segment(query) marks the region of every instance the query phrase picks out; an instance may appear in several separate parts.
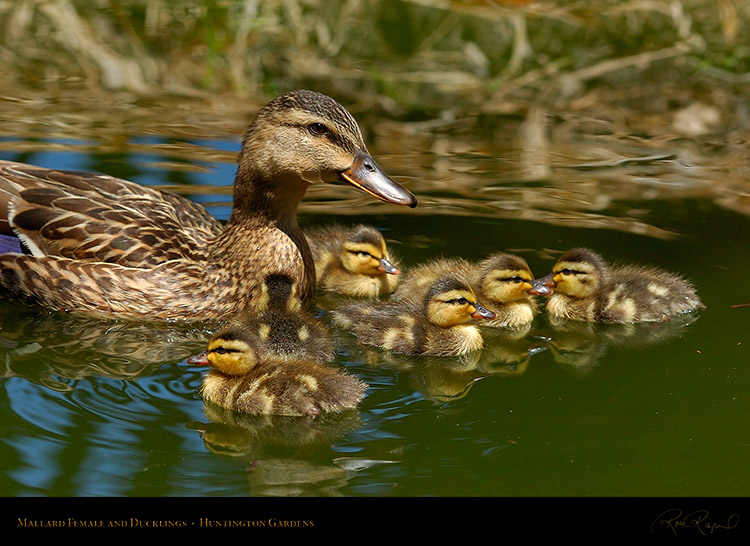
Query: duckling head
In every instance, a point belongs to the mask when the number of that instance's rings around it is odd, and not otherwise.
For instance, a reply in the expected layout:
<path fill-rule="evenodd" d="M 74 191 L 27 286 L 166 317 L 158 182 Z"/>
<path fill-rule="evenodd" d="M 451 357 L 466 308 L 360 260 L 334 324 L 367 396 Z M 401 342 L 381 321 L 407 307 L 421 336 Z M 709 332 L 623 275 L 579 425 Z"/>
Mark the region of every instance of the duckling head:
<path fill-rule="evenodd" d="M 548 293 L 554 292 L 574 298 L 584 298 L 589 297 L 597 293 L 607 280 L 609 273 L 609 267 L 602 257 L 589 249 L 577 248 L 566 252 L 562 255 L 553 268 L 551 273 L 534 281 L 530 293 L 544 295 L 544 287 L 551 289 Z"/>
<path fill-rule="evenodd" d="M 265 277 L 261 284 L 261 290 L 253 309 L 259 312 L 265 312 L 270 310 L 277 311 L 297 312 L 301 310 L 303 305 L 302 301 L 299 296 L 298 286 L 288 275 L 280 274 L 270 274 Z"/>
<path fill-rule="evenodd" d="M 383 201 L 415 207 L 417 203 L 416 198 L 382 171 L 367 150 L 360 129 L 353 117 L 344 107 L 328 96 L 307 90 L 296 90 L 277 97 L 262 108 L 244 136 L 242 150 L 239 157 L 238 180 L 247 178 L 260 182 L 284 184 L 287 193 L 291 193 L 295 202 L 300 199 L 310 184 L 339 181 L 347 182 Z M 256 189 L 235 183 L 235 208 L 242 208 L 243 204 L 248 206 L 257 195 Z"/>
<path fill-rule="evenodd" d="M 427 319 L 432 323 L 443 328 L 448 328 L 467 323 L 474 319 L 495 319 L 495 313 L 483 307 L 477 303 L 477 299 L 474 293 L 468 285 L 457 279 L 449 277 L 436 282 L 431 288 L 427 296 Z"/>
<path fill-rule="evenodd" d="M 395 275 L 400 274 L 400 269 L 390 261 L 388 254 L 385 240 L 380 232 L 370 226 L 357 226 L 343 243 L 340 256 L 343 267 L 349 272 L 358 275 L 378 276 L 384 273 Z"/>
<path fill-rule="evenodd" d="M 480 265 L 482 269 L 480 284 L 483 296 L 492 301 L 506 303 L 528 298 L 529 292 L 532 288 L 533 276 L 527 263 L 524 259 L 514 255 L 505 253 L 497 253 L 484 260 Z"/>
<path fill-rule="evenodd" d="M 255 339 L 240 328 L 232 328 L 223 331 L 216 335 L 209 343 L 206 352 L 187 359 L 187 363 L 195 366 L 206 365 L 210 366 L 215 370 L 227 375 L 237 376 L 247 374 L 260 362 L 260 358 Z"/>

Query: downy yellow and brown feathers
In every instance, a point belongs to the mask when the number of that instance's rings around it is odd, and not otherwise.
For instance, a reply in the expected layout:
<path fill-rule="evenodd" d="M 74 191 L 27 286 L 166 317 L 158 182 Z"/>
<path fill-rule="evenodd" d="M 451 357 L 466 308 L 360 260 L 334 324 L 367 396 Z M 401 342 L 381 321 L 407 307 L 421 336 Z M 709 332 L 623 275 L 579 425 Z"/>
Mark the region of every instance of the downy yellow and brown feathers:
<path fill-rule="evenodd" d="M 461 258 L 443 259 L 428 262 L 408 269 L 393 295 L 395 299 L 410 297 L 421 298 L 437 279 L 447 275 L 453 275 L 465 280 L 472 289 L 481 303 L 496 315 L 495 319 L 483 321 L 481 325 L 495 327 L 517 327 L 530 324 L 537 311 L 536 303 L 529 293 L 533 276 L 527 263 L 524 259 L 513 254 L 497 252 L 476 263 Z"/>
<path fill-rule="evenodd" d="M 653 267 L 631 265 L 611 266 L 598 253 L 586 248 L 575 248 L 563 254 L 552 269 L 552 273 L 534 281 L 534 285 L 552 292 L 546 303 L 546 310 L 550 317 L 592 322 L 617 323 L 646 322 L 667 320 L 670 316 L 704 308 L 692 285 L 680 276 Z"/>
<path fill-rule="evenodd" d="M 429 288 L 422 299 L 406 299 L 399 301 L 375 302 L 364 302 L 347 305 L 333 312 L 336 324 L 353 333 L 359 342 L 380 347 L 399 354 L 438 356 L 457 356 L 481 349 L 484 339 L 472 319 L 493 319 L 495 314 L 478 304 L 474 293 L 466 283 L 452 277 L 447 277 L 436 282 Z"/>
<path fill-rule="evenodd" d="M 210 365 L 211 369 L 204 378 L 201 395 L 208 401 L 228 409 L 244 413 L 270 415 L 305 415 L 314 417 L 324 412 L 338 412 L 356 407 L 362 399 L 367 388 L 364 382 L 353 376 L 325 364 L 333 359 L 333 347 L 327 332 L 302 306 L 294 291 L 294 285 L 288 276 L 269 276 L 263 283 L 264 288 L 260 304 L 261 312 L 233 322 L 209 342 L 207 352 L 188 359 L 189 363 L 196 365 Z"/>
<path fill-rule="evenodd" d="M 354 227 L 330 226 L 304 231 L 310 246 L 315 264 L 317 284 L 319 290 L 360 298 L 377 298 L 391 294 L 396 287 L 400 270 L 389 254 L 385 240 L 378 230 L 369 226 L 359 225 Z"/>
<path fill-rule="evenodd" d="M 224 228 L 201 207 L 182 197 L 104 175 L 47 169 L 11 162 L 0 162 L 0 232 L 16 234 L 29 252 L 0 254 L 0 294 L 53 309 L 153 319 L 220 319 L 236 315 L 249 306 L 259 291 L 259 281 L 267 274 L 289 275 L 300 287 L 300 297 L 308 302 L 314 294 L 314 266 L 307 242 L 297 224 L 296 210 L 309 184 L 343 180 L 387 202 L 416 206 L 416 198 L 386 176 L 370 157 L 354 118 L 332 98 L 309 91 L 295 91 L 282 95 L 262 108 L 243 138 L 234 187 L 233 210 Z"/>

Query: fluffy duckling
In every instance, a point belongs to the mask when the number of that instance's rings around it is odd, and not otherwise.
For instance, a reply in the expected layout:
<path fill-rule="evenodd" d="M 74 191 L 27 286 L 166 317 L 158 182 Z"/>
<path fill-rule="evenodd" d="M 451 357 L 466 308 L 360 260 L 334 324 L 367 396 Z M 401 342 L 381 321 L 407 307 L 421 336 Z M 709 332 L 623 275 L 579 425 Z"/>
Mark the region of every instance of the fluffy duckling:
<path fill-rule="evenodd" d="M 105 175 L 37 167 L 0 160 L 0 234 L 18 237 L 27 252 L 0 253 L 0 294 L 55 310 L 155 320 L 188 319 L 192 320 L 225 319 L 253 306 L 262 278 L 271 273 L 289 274 L 301 287 L 301 298 L 311 302 L 315 288 L 314 262 L 296 218 L 297 208 L 310 185 L 342 180 L 386 202 L 415 206 L 416 198 L 384 173 L 369 154 L 356 121 L 346 109 L 330 97 L 307 90 L 295 90 L 276 98 L 260 110 L 243 138 L 234 185 L 232 213 L 224 226 L 201 206 L 181 196 Z"/>
<path fill-rule="evenodd" d="M 209 365 L 213 368 L 204 378 L 202 393 L 205 399 L 225 408 L 245 413 L 271 415 L 306 415 L 314 417 L 323 412 L 336 412 L 355 407 L 361 401 L 367 386 L 359 379 L 322 364 L 333 359 L 333 345 L 325 329 L 304 311 L 302 302 L 297 293 L 297 285 L 290 277 L 282 275 L 269 275 L 263 282 L 263 289 L 259 298 L 259 313 L 243 321 L 237 320 L 209 341 L 207 352 L 187 360 L 192 365 Z"/>
<path fill-rule="evenodd" d="M 704 308 L 694 288 L 680 276 L 656 268 L 627 265 L 616 267 L 611 266 L 598 254 L 588 248 L 575 248 L 563 254 L 548 275 L 534 281 L 531 293 L 552 292 L 546 304 L 546 311 L 551 317 L 593 322 L 620 323 L 659 321 L 667 320 L 670 316 Z"/>
<path fill-rule="evenodd" d="M 263 353 L 272 353 L 275 358 L 289 361 L 310 360 L 322 363 L 331 362 L 334 358 L 334 345 L 327 328 L 306 309 L 299 294 L 299 285 L 286 275 L 269 275 L 264 279 L 256 305 L 252 312 L 236 318 L 230 323 L 233 327 L 244 330 L 256 336 L 258 346 Z"/>
<path fill-rule="evenodd" d="M 484 326 L 517 328 L 531 323 L 537 311 L 536 303 L 529 293 L 533 276 L 527 263 L 523 258 L 509 253 L 498 252 L 475 264 L 461 258 L 437 260 L 411 268 L 404 274 L 400 284 L 392 296 L 396 299 L 411 297 L 415 294 L 419 297 L 426 292 L 434 281 L 445 275 L 455 275 L 466 280 L 486 308 L 495 313 L 496 319 L 481 322 Z"/>
<path fill-rule="evenodd" d="M 344 372 L 311 360 L 286 360 L 265 349 L 253 332 L 235 327 L 220 332 L 209 342 L 207 352 L 187 360 L 193 365 L 210 365 L 211 369 L 204 379 L 201 392 L 205 400 L 225 408 L 242 413 L 268 415 L 294 415 L 316 417 L 324 412 L 338 412 L 356 408 L 364 396 L 367 386 L 363 381 Z"/>
<path fill-rule="evenodd" d="M 305 235 L 310 246 L 315 265 L 317 289 L 349 296 L 373 299 L 391 294 L 396 287 L 400 270 L 393 262 L 389 255 L 385 240 L 379 231 L 369 226 L 359 225 L 352 228 L 340 226 L 331 226 L 306 231 Z"/>
<path fill-rule="evenodd" d="M 362 303 L 352 304 L 343 307 L 333 313 L 335 321 L 341 327 L 352 332 L 360 342 L 381 347 L 397 353 L 409 355 L 457 356 L 481 349 L 483 345 L 482 335 L 472 319 L 493 319 L 495 314 L 478 304 L 475 294 L 466 283 L 453 277 L 447 277 L 439 280 L 431 286 L 422 300 L 406 299 L 396 302 Z"/>

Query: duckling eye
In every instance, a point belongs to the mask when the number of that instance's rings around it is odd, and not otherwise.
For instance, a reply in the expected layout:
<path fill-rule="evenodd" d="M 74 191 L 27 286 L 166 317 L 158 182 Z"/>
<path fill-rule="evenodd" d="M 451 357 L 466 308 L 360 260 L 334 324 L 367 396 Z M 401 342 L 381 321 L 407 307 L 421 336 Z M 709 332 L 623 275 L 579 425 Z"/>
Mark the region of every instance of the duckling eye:
<path fill-rule="evenodd" d="M 309 124 L 309 128 L 312 133 L 316 135 L 324 135 L 328 133 L 328 129 L 323 123 L 317 122 Z"/>
<path fill-rule="evenodd" d="M 366 251 L 361 251 L 351 250 L 350 253 L 355 254 L 361 258 L 374 258 L 374 256 L 368 252 Z"/>
<path fill-rule="evenodd" d="M 465 305 L 469 303 L 468 299 L 464 297 L 459 297 L 461 298 L 454 299 L 447 302 L 447 303 L 459 305 Z"/>
<path fill-rule="evenodd" d="M 519 283 L 524 282 L 524 279 L 519 276 L 515 276 L 513 277 L 502 278 L 496 279 L 501 282 Z"/>
<path fill-rule="evenodd" d="M 573 274 L 573 271 L 571 269 L 565 268 L 566 269 L 562 269 L 559 273 L 565 275 L 569 275 Z"/>
<path fill-rule="evenodd" d="M 238 352 L 237 350 L 228 348 L 226 347 L 221 346 L 214 349 L 211 352 L 218 354 L 228 354 L 236 352 Z"/>

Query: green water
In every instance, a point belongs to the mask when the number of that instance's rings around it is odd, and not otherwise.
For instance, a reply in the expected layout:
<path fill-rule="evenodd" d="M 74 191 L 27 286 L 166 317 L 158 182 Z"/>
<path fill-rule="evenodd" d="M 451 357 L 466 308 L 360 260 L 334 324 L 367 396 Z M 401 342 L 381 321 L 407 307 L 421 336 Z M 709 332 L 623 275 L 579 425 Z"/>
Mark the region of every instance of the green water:
<path fill-rule="evenodd" d="M 211 328 L 155 328 L 142 325 L 85 320 L 2 302 L 0 345 L 5 364 L 0 384 L 2 496 L 352 496 L 357 497 L 556 496 L 746 496 L 750 491 L 748 416 L 748 327 L 750 295 L 743 280 L 750 265 L 747 250 L 750 218 L 700 198 L 632 201 L 626 204 L 652 225 L 681 235 L 667 240 L 602 227 L 595 229 L 474 214 L 444 214 L 429 204 L 440 200 L 436 191 L 420 213 L 373 206 L 357 217 L 345 201 L 338 205 L 342 214 L 302 212 L 302 226 L 365 221 L 382 229 L 406 267 L 441 255 L 478 259 L 495 250 L 508 249 L 523 255 L 538 276 L 553 264 L 551 252 L 585 244 L 614 260 L 656 264 L 692 278 L 708 308 L 697 317 L 623 332 L 611 329 L 555 334 L 540 317 L 525 344 L 489 337 L 481 367 L 461 369 L 433 361 L 391 365 L 341 334 L 337 364 L 364 379 L 371 387 L 358 413 L 315 420 L 250 418 L 207 409 L 197 393 L 204 370 L 186 365 L 185 358 L 201 349 Z M 39 164 L 88 165 L 91 159 L 81 152 L 20 157 Z M 138 168 L 138 157 L 111 157 L 101 167 L 131 169 L 142 183 L 165 183 Z M 226 202 L 225 190 L 194 192 L 210 202 Z M 222 203 L 213 210 L 225 220 L 228 210 Z M 477 205 L 469 197 L 462 199 L 466 211 Z M 232 173 L 231 165 L 221 163 L 220 173 Z M 1 157 L 19 159 L 18 155 L 3 152 Z"/>

